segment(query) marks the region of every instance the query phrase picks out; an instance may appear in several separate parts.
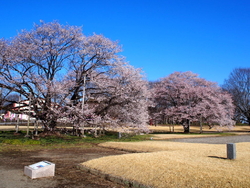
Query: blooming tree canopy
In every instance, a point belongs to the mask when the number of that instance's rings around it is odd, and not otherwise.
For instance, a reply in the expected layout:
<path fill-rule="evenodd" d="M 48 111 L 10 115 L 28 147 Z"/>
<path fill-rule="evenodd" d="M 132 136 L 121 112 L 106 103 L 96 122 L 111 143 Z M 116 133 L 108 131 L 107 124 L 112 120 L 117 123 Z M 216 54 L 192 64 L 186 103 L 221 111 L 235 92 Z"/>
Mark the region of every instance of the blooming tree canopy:
<path fill-rule="evenodd" d="M 234 121 L 232 120 L 234 111 L 234 107 L 231 96 L 227 93 L 223 92 L 221 88 L 214 83 L 198 77 L 198 75 L 191 72 L 176 72 L 164 78 L 163 78 L 158 82 L 154 83 L 152 88 L 154 95 L 155 108 L 153 114 L 154 118 L 164 117 L 168 120 L 172 122 L 179 123 L 183 123 L 186 132 L 189 130 L 189 123 L 194 121 L 198 121 L 202 120 L 208 123 L 214 124 L 218 124 L 222 126 L 227 125 L 233 125 Z"/>
<path fill-rule="evenodd" d="M 31 107 L 35 118 L 42 121 L 48 130 L 53 130 L 56 126 L 58 122 L 69 122 L 77 126 L 83 123 L 90 125 L 106 127 L 118 126 L 122 127 L 131 126 L 136 127 L 142 130 L 146 129 L 145 123 L 147 119 L 147 106 L 146 101 L 148 97 L 147 84 L 140 70 L 129 65 L 118 53 L 122 51 L 118 43 L 110 40 L 101 35 L 84 36 L 80 27 L 65 25 L 54 22 L 46 23 L 42 22 L 29 31 L 23 31 L 10 41 L 4 40 L 0 40 L 0 76 L 0 87 L 19 94 L 25 99 L 31 98 Z"/>

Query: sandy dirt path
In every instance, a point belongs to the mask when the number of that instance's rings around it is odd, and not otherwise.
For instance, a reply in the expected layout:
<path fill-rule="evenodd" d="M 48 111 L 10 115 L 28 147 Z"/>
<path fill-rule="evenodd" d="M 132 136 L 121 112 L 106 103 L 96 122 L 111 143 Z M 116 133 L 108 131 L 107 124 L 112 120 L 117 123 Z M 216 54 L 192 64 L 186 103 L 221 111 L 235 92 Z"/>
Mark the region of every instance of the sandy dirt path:
<path fill-rule="evenodd" d="M 104 156 L 125 154 L 125 152 L 102 148 L 95 146 L 96 147 L 83 149 L 77 148 L 64 149 L 48 150 L 43 150 L 34 152 L 26 151 L 9 151 L 0 153 L 0 188 L 29 188 L 33 187 L 40 188 L 78 188 L 82 187 L 91 188 L 122 188 L 123 186 L 104 179 L 94 175 L 90 174 L 78 169 L 77 166 L 79 163 Z M 28 176 L 24 175 L 24 166 L 30 165 L 44 160 L 50 161 L 56 165 L 54 177 L 35 179 L 31 180 Z"/>

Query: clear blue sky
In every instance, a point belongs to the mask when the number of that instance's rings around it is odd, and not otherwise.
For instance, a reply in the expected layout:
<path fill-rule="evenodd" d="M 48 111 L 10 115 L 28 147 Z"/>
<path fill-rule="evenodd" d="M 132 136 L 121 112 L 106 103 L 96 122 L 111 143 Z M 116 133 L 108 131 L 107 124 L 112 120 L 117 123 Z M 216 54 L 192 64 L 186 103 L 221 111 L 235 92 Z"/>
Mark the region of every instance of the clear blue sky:
<path fill-rule="evenodd" d="M 138 68 L 142 68 L 146 75 L 148 80 L 153 81 L 166 76 L 176 71 L 191 71 L 200 75 L 202 78 L 222 84 L 232 70 L 238 67 L 250 67 L 250 0 L 59 0 L 0 0 L 0 38 L 9 38 L 14 36 L 23 29 L 31 29 L 34 23 L 39 23 L 39 19 L 49 22 L 57 20 L 62 24 L 67 24 L 81 26 L 85 35 L 90 35 L 93 33 L 102 34 L 112 40 L 118 40 L 123 47 L 123 51 L 122 55 L 126 57 L 130 64 Z"/>

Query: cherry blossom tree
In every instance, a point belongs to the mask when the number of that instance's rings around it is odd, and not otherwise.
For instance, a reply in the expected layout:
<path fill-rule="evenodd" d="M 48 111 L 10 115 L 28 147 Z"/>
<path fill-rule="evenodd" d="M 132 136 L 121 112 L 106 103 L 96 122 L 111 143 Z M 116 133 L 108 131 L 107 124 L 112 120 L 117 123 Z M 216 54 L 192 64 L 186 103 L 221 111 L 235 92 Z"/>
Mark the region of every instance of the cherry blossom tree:
<path fill-rule="evenodd" d="M 148 106 L 147 99 L 149 95 L 148 93 L 147 82 L 143 78 L 143 77 L 140 73 L 140 69 L 136 69 L 131 66 L 127 64 L 126 65 L 122 64 L 122 65 L 115 67 L 107 73 L 96 77 L 96 74 L 93 75 L 92 87 L 90 87 L 88 93 L 90 101 L 92 97 L 96 101 L 95 106 L 95 114 L 103 117 L 107 116 L 112 119 L 116 120 L 116 125 L 120 127 L 131 127 L 143 129 L 147 128 L 144 126 L 146 121 L 148 121 L 148 115 L 147 108 Z"/>
<path fill-rule="evenodd" d="M 0 59 L 1 63 L 0 72 L 0 87 L 7 89 L 21 95 L 23 99 L 30 99 L 33 113 L 32 114 L 35 118 L 42 121 L 47 130 L 52 130 L 56 127 L 58 122 L 68 122 L 73 123 L 75 127 L 85 124 L 101 127 L 112 127 L 116 126 L 123 127 L 136 127 L 140 130 L 147 130 L 145 125 L 147 118 L 147 104 L 148 92 L 146 88 L 147 83 L 144 79 L 141 71 L 127 64 L 124 58 L 117 54 L 122 51 L 118 43 L 110 40 L 101 35 L 97 35 L 87 36 L 83 35 L 81 28 L 67 25 L 62 25 L 57 22 L 52 22 L 48 23 L 42 22 L 29 31 L 24 30 L 20 33 L 11 41 L 1 40 L 0 45 L 4 47 L 0 52 Z"/>
<path fill-rule="evenodd" d="M 222 91 L 223 90 L 214 83 L 198 77 L 198 75 L 191 72 L 176 72 L 168 76 L 153 84 L 152 90 L 154 94 L 153 98 L 155 103 L 155 107 L 153 113 L 154 118 L 161 118 L 163 117 L 167 120 L 176 123 L 182 123 L 184 128 L 184 132 L 189 132 L 190 123 L 196 121 L 201 121 L 205 122 L 209 124 L 218 124 L 222 126 L 226 125 L 230 126 L 234 124 L 233 117 L 234 107 L 231 96 L 227 93 Z"/>

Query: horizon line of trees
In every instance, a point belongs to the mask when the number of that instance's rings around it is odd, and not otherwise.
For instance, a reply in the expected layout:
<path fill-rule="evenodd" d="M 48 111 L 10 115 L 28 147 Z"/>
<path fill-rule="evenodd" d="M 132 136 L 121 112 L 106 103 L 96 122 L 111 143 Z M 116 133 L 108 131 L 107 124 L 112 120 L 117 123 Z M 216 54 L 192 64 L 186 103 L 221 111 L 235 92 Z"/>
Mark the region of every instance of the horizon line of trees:
<path fill-rule="evenodd" d="M 70 122 L 76 127 L 92 126 L 104 129 L 109 128 L 131 128 L 140 132 L 148 131 L 147 124 L 150 118 L 159 119 L 163 118 L 165 122 L 170 121 L 183 124 L 185 132 L 189 131 L 190 122 L 198 121 L 202 123 L 225 125 L 233 125 L 235 104 L 237 117 L 244 117 L 239 109 L 233 92 L 235 88 L 229 86 L 232 81 L 227 81 L 223 89 L 214 83 L 198 77 L 198 75 L 191 72 L 176 72 L 156 82 L 150 83 L 146 80 L 140 69 L 135 68 L 127 63 L 120 53 L 122 48 L 116 43 L 101 35 L 84 36 L 80 27 L 60 24 L 56 22 L 35 24 L 31 31 L 24 30 L 11 40 L 0 39 L 0 83 L 1 93 L 0 100 L 2 108 L 4 101 L 14 102 L 13 95 L 20 96 L 24 101 L 32 98 L 31 105 L 34 118 L 42 121 L 46 131 L 53 131 L 59 121 Z M 247 89 L 248 96 L 244 95 L 249 101 L 249 84 Z M 249 123 L 249 119 L 245 118 L 243 120 Z"/>

